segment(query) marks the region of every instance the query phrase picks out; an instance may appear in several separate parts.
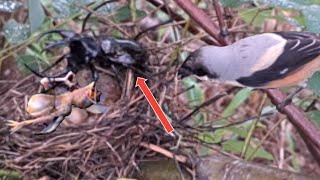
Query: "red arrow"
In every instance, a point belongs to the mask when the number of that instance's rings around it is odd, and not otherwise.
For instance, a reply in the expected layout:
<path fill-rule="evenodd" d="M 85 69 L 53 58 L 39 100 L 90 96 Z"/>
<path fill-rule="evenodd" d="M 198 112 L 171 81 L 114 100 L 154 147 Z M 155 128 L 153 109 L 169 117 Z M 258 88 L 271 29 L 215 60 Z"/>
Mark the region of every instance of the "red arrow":
<path fill-rule="evenodd" d="M 138 77 L 136 81 L 136 83 L 135 87 L 139 86 L 139 87 L 143 93 L 147 100 L 150 105 L 157 116 L 161 123 L 165 129 L 167 133 L 171 133 L 174 130 L 171 124 L 168 120 L 165 114 L 160 106 L 153 95 L 146 83 L 147 79 L 139 77 Z"/>

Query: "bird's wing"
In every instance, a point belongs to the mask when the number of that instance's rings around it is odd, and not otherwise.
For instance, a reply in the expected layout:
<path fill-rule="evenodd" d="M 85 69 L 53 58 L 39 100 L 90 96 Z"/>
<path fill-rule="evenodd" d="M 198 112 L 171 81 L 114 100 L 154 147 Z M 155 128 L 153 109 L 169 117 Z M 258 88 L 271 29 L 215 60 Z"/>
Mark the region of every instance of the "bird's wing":
<path fill-rule="evenodd" d="M 263 70 L 257 71 L 251 75 L 246 77 L 242 77 L 236 80 L 240 83 L 246 86 L 256 87 L 260 87 L 265 85 L 273 81 L 281 79 L 295 72 L 301 68 L 308 63 L 316 59 L 320 54 L 320 41 L 319 37 L 312 33 L 303 33 L 291 32 L 287 33 L 281 32 L 276 34 L 287 40 L 286 44 L 283 51 L 273 64 Z"/>
<path fill-rule="evenodd" d="M 319 34 L 314 33 L 310 32 L 298 32 L 290 31 L 288 32 L 274 32 L 274 34 L 276 34 L 287 40 L 291 40 L 312 39 L 320 39 L 320 38 Z"/>

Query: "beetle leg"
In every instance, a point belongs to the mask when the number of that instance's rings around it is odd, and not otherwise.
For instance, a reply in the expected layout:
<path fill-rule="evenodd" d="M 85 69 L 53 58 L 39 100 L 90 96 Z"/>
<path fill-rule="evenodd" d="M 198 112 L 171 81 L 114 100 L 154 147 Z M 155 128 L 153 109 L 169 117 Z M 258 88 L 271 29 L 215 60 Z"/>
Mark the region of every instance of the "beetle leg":
<path fill-rule="evenodd" d="M 62 82 L 70 88 L 76 85 L 76 82 L 71 82 L 74 81 L 73 77 L 68 76 L 67 72 L 68 73 L 72 73 L 73 75 L 73 72 L 72 72 L 67 69 L 66 70 L 57 76 L 55 77 L 45 77 L 40 80 L 41 88 L 40 94 L 41 93 L 46 93 L 50 90 L 55 88 L 56 87 Z M 66 81 L 60 80 L 62 79 L 66 79 Z M 66 75 L 65 76 L 65 77 L 62 76 Z"/>
<path fill-rule="evenodd" d="M 116 68 L 114 64 L 111 64 L 111 68 L 115 75 L 115 77 L 119 84 L 121 85 L 121 81 L 122 82 L 124 81 L 120 78 L 121 76 L 121 75 L 118 69 L 117 70 L 117 66 Z"/>
<path fill-rule="evenodd" d="M 150 31 L 156 30 L 157 29 L 162 26 L 173 22 L 174 21 L 170 19 L 166 21 L 159 24 L 157 24 L 148 28 L 143 30 L 136 35 L 133 39 L 133 40 L 138 41 L 142 36 L 143 35 Z"/>
<path fill-rule="evenodd" d="M 61 40 L 57 41 L 50 43 L 46 46 L 45 46 L 41 52 L 39 53 L 42 53 L 56 47 L 64 45 L 67 43 L 65 40 Z"/>
<path fill-rule="evenodd" d="M 76 85 L 75 78 L 75 74 L 71 71 L 70 71 L 65 75 L 67 76 L 61 77 L 46 77 L 41 79 L 40 82 L 40 83 L 46 90 L 50 88 L 51 87 L 51 83 L 60 82 L 62 82 L 70 88 Z"/>
<path fill-rule="evenodd" d="M 89 12 L 84 19 L 83 22 L 81 30 L 81 32 L 84 32 L 85 31 L 85 27 L 88 20 L 91 16 L 92 14 L 92 12 Z M 95 11 L 104 6 L 107 4 L 118 1 L 116 0 L 111 0 L 103 2 L 97 6 L 93 9 Z"/>
<path fill-rule="evenodd" d="M 96 69 L 92 63 L 90 63 L 89 66 L 90 69 L 92 74 L 93 81 L 95 81 L 95 82 L 99 79 L 99 75 Z"/>
<path fill-rule="evenodd" d="M 24 63 L 23 64 L 24 66 L 35 75 L 42 78 L 40 81 L 41 87 L 41 93 L 45 93 L 49 90 L 55 87 L 56 85 L 52 84 L 55 82 L 64 82 L 69 88 L 77 84 L 75 83 L 77 82 L 73 82 L 74 80 L 74 74 L 71 72 L 73 75 L 73 77 L 70 73 L 70 67 L 67 67 L 65 71 L 60 74 L 56 76 L 47 76 L 41 73 L 34 70 L 28 65 Z M 59 63 L 65 58 L 69 56 L 68 54 L 62 56 L 55 62 L 43 71 L 41 72 L 44 72 L 50 69 L 55 66 Z M 64 77 L 62 76 L 67 75 Z"/>
<path fill-rule="evenodd" d="M 40 81 L 40 83 L 44 89 L 45 90 L 41 92 L 44 93 L 51 89 L 52 89 L 58 85 L 60 81 L 61 82 L 62 82 L 70 88 L 76 85 L 77 84 L 75 80 L 75 73 L 77 72 L 77 68 L 75 64 L 71 62 L 73 62 L 70 55 L 71 54 L 67 54 L 60 58 L 67 58 L 67 62 L 68 62 L 66 69 L 63 72 L 56 76 L 48 77 L 43 77 Z M 53 63 L 56 64 L 58 63 Z"/>
<path fill-rule="evenodd" d="M 140 54 L 142 55 L 145 54 L 145 49 L 142 48 L 140 44 L 134 41 L 130 40 L 118 39 L 114 39 L 115 41 L 123 50 L 131 55 Z"/>
<path fill-rule="evenodd" d="M 64 55 L 62 56 L 58 59 L 58 60 L 48 67 L 43 71 L 42 72 L 42 73 L 47 71 L 51 69 L 51 68 L 55 66 L 59 63 L 65 58 L 69 56 L 68 55 Z M 34 70 L 28 65 L 24 63 L 22 64 L 30 71 L 37 76 L 43 78 L 48 76 L 42 74 L 39 72 L 37 72 Z M 61 76 L 60 74 L 59 76 Z M 55 77 L 57 77 L 56 75 Z"/>

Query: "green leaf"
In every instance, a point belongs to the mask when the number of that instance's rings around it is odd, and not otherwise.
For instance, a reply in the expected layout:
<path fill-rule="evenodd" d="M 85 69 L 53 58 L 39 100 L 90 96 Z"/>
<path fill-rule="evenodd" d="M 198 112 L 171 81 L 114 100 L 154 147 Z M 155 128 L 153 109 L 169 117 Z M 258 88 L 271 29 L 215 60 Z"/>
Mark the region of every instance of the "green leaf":
<path fill-rule="evenodd" d="M 287 19 L 288 22 L 292 24 L 298 26 L 302 26 L 300 27 L 305 28 L 307 25 L 307 21 L 303 13 L 299 13 L 299 15 L 295 16 L 294 16 L 291 18 Z M 293 21 L 295 22 L 292 22 Z"/>
<path fill-rule="evenodd" d="M 3 30 L 4 28 L 4 35 L 7 40 L 9 43 L 16 44 L 21 42 L 25 40 L 29 37 L 30 33 L 29 29 L 29 25 L 25 24 L 22 24 L 17 22 L 13 19 L 11 19 L 5 23 Z"/>
<path fill-rule="evenodd" d="M 227 141 L 222 144 L 224 152 L 225 151 L 226 151 L 234 153 L 240 153 L 244 144 L 244 142 L 242 141 L 234 140 L 231 140 Z"/>
<path fill-rule="evenodd" d="M 127 6 L 124 6 L 117 10 L 117 13 L 116 13 L 114 18 L 115 22 L 122 22 L 127 21 L 131 19 L 131 11 L 133 10 L 131 10 L 129 5 L 125 5 Z M 141 18 L 146 16 L 146 13 L 144 11 L 140 10 L 137 9 L 135 13 L 136 13 L 137 17 L 137 18 Z"/>
<path fill-rule="evenodd" d="M 237 127 L 228 127 L 227 129 L 237 135 L 243 138 L 245 138 L 247 136 L 249 127 L 245 127 L 241 126 L 239 128 L 239 126 Z"/>
<path fill-rule="evenodd" d="M 320 71 L 319 71 L 315 73 L 314 73 L 312 77 L 308 79 L 307 84 L 307 88 L 308 88 L 313 91 L 313 92 L 319 96 L 320 94 Z"/>
<path fill-rule="evenodd" d="M 231 116 L 240 105 L 250 96 L 251 92 L 251 88 L 244 88 L 238 92 L 234 97 L 233 99 L 227 107 L 222 114 L 222 117 L 225 118 Z"/>
<path fill-rule="evenodd" d="M 198 150 L 199 156 L 201 157 L 202 156 L 206 156 L 211 155 L 217 152 L 212 149 L 208 147 L 204 146 L 201 145 Z"/>
<path fill-rule="evenodd" d="M 190 107 L 193 108 L 202 104 L 205 100 L 205 96 L 203 91 L 194 78 L 190 77 L 186 78 L 184 78 L 182 82 L 183 82 L 183 84 L 186 89 L 192 87 L 192 86 L 195 87 L 189 90 L 185 93 Z M 206 121 L 206 117 L 205 113 L 198 113 L 193 117 L 195 120 L 196 124 L 201 124 L 205 122 Z"/>
<path fill-rule="evenodd" d="M 319 20 L 320 14 L 320 6 L 318 5 L 313 5 L 309 6 L 304 6 L 306 7 L 302 8 L 302 11 L 306 20 L 306 22 L 307 30 L 313 32 L 319 33 L 320 31 L 320 18 Z"/>
<path fill-rule="evenodd" d="M 299 6 L 303 5 L 307 5 L 320 4 L 320 1 L 318 0 L 261 0 L 259 1 L 264 2 L 266 3 L 275 5 L 287 8 L 297 8 Z"/>
<path fill-rule="evenodd" d="M 292 131 L 288 129 L 285 130 L 286 143 L 288 144 L 288 148 L 287 149 L 291 154 L 291 161 L 292 165 L 297 172 L 299 172 L 301 168 L 300 165 L 299 157 L 297 156 L 296 151 L 296 143 L 294 139 L 295 139 L 292 135 Z"/>
<path fill-rule="evenodd" d="M 225 135 L 226 131 L 222 129 L 219 129 L 213 132 L 214 133 L 210 132 L 206 132 L 199 134 L 199 138 L 204 141 L 208 143 L 219 143 L 221 142 L 224 135 Z"/>
<path fill-rule="evenodd" d="M 41 1 L 39 0 L 28 0 L 28 6 L 29 16 L 28 14 L 29 20 L 31 33 L 35 32 L 42 24 L 43 23 L 45 18 L 45 14 L 43 9 L 41 5 Z"/>
<path fill-rule="evenodd" d="M 39 67 L 41 66 L 39 65 L 44 65 L 43 61 L 39 60 L 36 56 L 24 54 L 25 55 L 21 55 L 16 58 L 17 64 L 18 64 L 18 68 L 24 72 L 29 73 L 31 72 L 23 65 L 25 64 L 29 66 L 31 68 L 36 71 L 40 71 Z"/>
<path fill-rule="evenodd" d="M 19 9 L 24 5 L 20 2 L 9 0 L 0 0 L 0 12 L 12 13 Z"/>
<path fill-rule="evenodd" d="M 52 6 L 55 12 L 55 16 L 59 18 L 66 18 L 80 12 L 81 10 L 81 8 L 79 7 L 87 5 L 90 3 L 94 2 L 94 0 L 55 0 L 53 1 L 52 2 Z"/>
<path fill-rule="evenodd" d="M 238 7 L 243 4 L 254 1 L 252 0 L 220 0 L 221 4 L 226 7 L 230 7 L 233 8 Z"/>
<path fill-rule="evenodd" d="M 0 179 L 16 180 L 18 180 L 22 178 L 22 176 L 20 172 L 3 169 L 0 169 Z"/>
<path fill-rule="evenodd" d="M 283 0 L 280 1 L 276 0 L 259 0 L 267 4 L 274 6 L 278 6 L 284 8 L 288 8 L 297 10 L 303 13 L 308 31 L 315 32 L 320 32 L 320 19 L 318 18 L 320 15 L 320 4 L 318 0 L 293 0 L 295 1 Z"/>
<path fill-rule="evenodd" d="M 312 111 L 308 113 L 309 116 L 312 121 L 319 127 L 320 127 L 320 111 Z"/>
<path fill-rule="evenodd" d="M 242 149 L 242 148 L 244 145 L 245 144 L 244 141 L 232 140 L 231 140 L 224 142 L 222 145 L 224 151 L 227 151 L 233 153 L 237 153 L 235 154 L 241 153 Z M 255 152 L 254 158 L 260 158 L 269 160 L 273 160 L 273 155 L 268 152 L 261 147 Z M 250 144 L 249 146 L 246 155 L 245 155 L 247 159 L 253 152 L 254 152 L 255 148 L 253 148 Z"/>
<path fill-rule="evenodd" d="M 200 113 L 202 112 L 198 113 L 197 114 L 193 116 L 193 118 L 195 121 L 195 125 L 201 125 L 206 122 L 207 117 L 205 113 Z"/>
<path fill-rule="evenodd" d="M 204 102 L 205 98 L 204 92 L 203 91 L 194 78 L 190 77 L 186 78 L 184 78 L 182 82 L 183 82 L 184 88 L 190 88 L 191 86 L 195 87 L 186 92 L 187 99 L 189 102 L 190 107 L 193 107 L 198 106 Z"/>
<path fill-rule="evenodd" d="M 272 9 L 260 11 L 259 8 L 251 8 L 253 9 L 249 9 L 241 10 L 239 14 L 239 15 L 245 22 L 249 24 L 250 22 L 251 24 L 257 27 L 261 27 L 261 25 L 266 21 L 264 20 L 272 18 L 276 18 L 280 19 L 280 17 L 277 17 L 273 16 L 272 11 L 273 11 Z"/>

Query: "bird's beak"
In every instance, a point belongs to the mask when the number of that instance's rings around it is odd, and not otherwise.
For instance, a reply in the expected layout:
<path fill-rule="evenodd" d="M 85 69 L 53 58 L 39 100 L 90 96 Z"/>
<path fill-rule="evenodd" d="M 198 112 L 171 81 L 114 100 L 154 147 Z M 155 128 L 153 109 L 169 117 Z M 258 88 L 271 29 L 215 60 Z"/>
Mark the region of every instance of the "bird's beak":
<path fill-rule="evenodd" d="M 182 80 L 184 78 L 186 77 L 194 74 L 192 66 L 193 66 L 193 62 L 192 64 L 193 58 L 192 60 L 193 56 L 191 54 L 183 63 L 180 67 L 178 71 L 178 75 L 180 75 Z"/>
<path fill-rule="evenodd" d="M 193 74 L 190 68 L 189 68 L 183 64 L 179 69 L 178 72 L 178 74 L 181 78 L 182 79 Z"/>
<path fill-rule="evenodd" d="M 178 71 L 178 74 L 182 77 L 180 78 L 184 78 L 188 76 L 196 74 L 195 69 L 196 69 L 196 65 L 195 63 L 198 58 L 199 54 L 199 53 L 200 52 L 196 51 L 191 53 L 190 54 L 183 63 L 180 67 Z"/>

